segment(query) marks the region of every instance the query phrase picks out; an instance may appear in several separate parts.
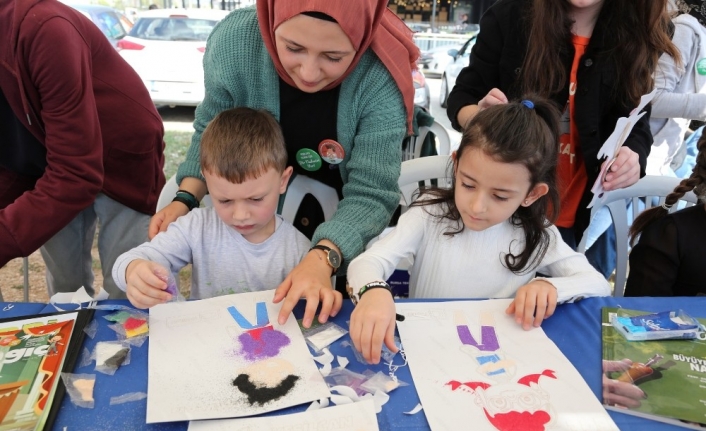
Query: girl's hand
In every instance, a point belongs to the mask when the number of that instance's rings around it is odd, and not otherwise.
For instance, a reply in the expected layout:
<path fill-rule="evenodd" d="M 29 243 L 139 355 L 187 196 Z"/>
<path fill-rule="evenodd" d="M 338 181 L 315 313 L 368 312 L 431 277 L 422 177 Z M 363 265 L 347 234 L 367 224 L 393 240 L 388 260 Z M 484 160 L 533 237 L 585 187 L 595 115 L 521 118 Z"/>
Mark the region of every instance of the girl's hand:
<path fill-rule="evenodd" d="M 532 327 L 539 327 L 544 319 L 548 318 L 555 312 L 557 301 L 557 292 L 555 286 L 545 280 L 536 279 L 519 288 L 516 294 L 515 300 L 511 304 L 506 310 L 506 314 L 515 314 L 515 322 L 522 325 L 523 329 L 528 330 Z"/>
<path fill-rule="evenodd" d="M 619 149 L 618 156 L 612 161 L 607 159 L 604 163 L 612 163 L 604 178 L 603 186 L 604 190 L 608 191 L 627 187 L 637 182 L 640 177 L 639 155 L 627 147 L 623 146 Z"/>
<path fill-rule="evenodd" d="M 129 263 L 126 269 L 126 277 L 127 287 L 126 291 L 127 297 L 134 306 L 142 309 L 149 308 L 155 305 L 167 302 L 171 299 L 171 295 L 165 291 L 168 284 L 155 274 L 168 274 L 168 270 L 160 265 L 147 260 L 137 259 Z"/>
<path fill-rule="evenodd" d="M 150 240 L 160 232 L 166 231 L 169 225 L 179 217 L 188 214 L 189 211 L 185 204 L 178 202 L 172 202 L 157 213 L 151 218 L 148 231 L 148 236 Z"/>
<path fill-rule="evenodd" d="M 395 305 L 391 293 L 385 289 L 371 289 L 362 297 L 351 314 L 350 325 L 350 335 L 355 347 L 363 356 L 368 363 L 378 364 L 380 360 L 383 341 L 392 352 L 398 352 L 394 340 L 396 313 Z"/>
<path fill-rule="evenodd" d="M 306 298 L 306 308 L 302 323 L 305 328 L 309 328 L 315 315 L 319 302 L 322 304 L 318 319 L 320 323 L 326 322 L 329 316 L 334 316 L 340 311 L 342 304 L 342 296 L 340 292 L 334 290 L 331 284 L 332 269 L 322 257 L 318 255 L 319 250 L 311 250 L 276 289 L 273 302 L 278 303 L 284 299 L 278 318 L 279 325 L 283 325 L 287 320 L 291 312 L 301 297 Z"/>

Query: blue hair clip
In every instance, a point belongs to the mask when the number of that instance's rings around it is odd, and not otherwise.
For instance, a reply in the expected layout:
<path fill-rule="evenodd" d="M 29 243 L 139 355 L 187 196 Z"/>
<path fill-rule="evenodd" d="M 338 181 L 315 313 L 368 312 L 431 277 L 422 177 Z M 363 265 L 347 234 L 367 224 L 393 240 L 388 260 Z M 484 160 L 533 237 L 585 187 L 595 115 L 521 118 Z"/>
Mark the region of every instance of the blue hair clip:
<path fill-rule="evenodd" d="M 534 104 L 532 101 L 528 100 L 524 99 L 526 100 L 522 100 L 521 103 L 522 104 L 527 107 L 527 108 L 532 109 L 534 108 Z"/>

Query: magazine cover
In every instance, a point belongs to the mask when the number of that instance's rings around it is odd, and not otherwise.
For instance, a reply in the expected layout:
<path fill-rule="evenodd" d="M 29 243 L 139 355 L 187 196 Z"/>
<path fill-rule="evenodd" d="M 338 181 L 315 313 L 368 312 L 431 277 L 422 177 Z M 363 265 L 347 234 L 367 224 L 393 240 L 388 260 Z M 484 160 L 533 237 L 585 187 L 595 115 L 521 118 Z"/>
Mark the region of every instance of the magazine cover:
<path fill-rule="evenodd" d="M 88 316 L 85 312 L 63 313 L 0 321 L 0 431 L 19 430 L 39 430 L 48 428 L 57 411 L 51 411 L 54 404 L 58 409 L 64 390 L 60 376 L 65 364 L 73 368 L 77 352 L 81 345 L 84 322 Z"/>
<path fill-rule="evenodd" d="M 603 402 L 606 408 L 692 429 L 706 429 L 706 396 L 706 341 L 698 339 L 688 340 L 665 340 L 629 341 L 612 326 L 611 320 L 619 311 L 621 316 L 635 316 L 663 310 L 642 311 L 613 308 L 602 308 L 603 376 Z M 697 319 L 702 323 L 706 323 L 706 319 Z"/>

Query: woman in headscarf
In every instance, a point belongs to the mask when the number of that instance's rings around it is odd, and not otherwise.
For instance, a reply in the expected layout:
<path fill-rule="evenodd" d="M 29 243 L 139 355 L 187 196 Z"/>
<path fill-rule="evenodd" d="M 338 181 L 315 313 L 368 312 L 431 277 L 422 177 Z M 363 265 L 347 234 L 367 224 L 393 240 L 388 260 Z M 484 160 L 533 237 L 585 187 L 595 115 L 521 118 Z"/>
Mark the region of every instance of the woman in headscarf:
<path fill-rule="evenodd" d="M 340 280 L 348 263 L 362 252 L 369 240 L 380 233 L 387 225 L 400 200 L 397 185 L 401 161 L 401 142 L 411 129 L 414 92 L 411 73 L 418 55 L 410 30 L 387 7 L 387 0 L 360 0 L 344 2 L 325 0 L 258 0 L 257 7 L 237 10 L 220 22 L 210 35 L 204 57 L 205 99 L 196 110 L 192 143 L 177 175 L 181 197 L 154 216 L 150 228 L 150 237 L 166 229 L 168 224 L 195 206 L 182 203 L 193 195 L 195 205 L 207 192 L 200 170 L 199 147 L 202 132 L 210 120 L 221 111 L 238 106 L 268 110 L 281 123 L 289 155 L 289 163 L 298 174 L 304 174 L 336 189 L 340 202 L 332 219 L 320 224 L 298 214 L 295 226 L 313 228 L 312 249 L 276 290 L 274 302 L 284 301 L 279 319 L 282 324 L 300 298 L 306 298 L 307 304 L 303 323 L 307 328 L 312 322 L 317 306 L 321 301 L 320 322 L 337 313 L 342 303 L 342 294 L 331 287 L 331 276 L 335 273 Z M 327 162 L 321 152 L 332 144 L 343 157 L 337 164 Z M 337 272 L 336 256 L 342 263 Z M 305 199 L 302 207 L 311 206 Z"/>

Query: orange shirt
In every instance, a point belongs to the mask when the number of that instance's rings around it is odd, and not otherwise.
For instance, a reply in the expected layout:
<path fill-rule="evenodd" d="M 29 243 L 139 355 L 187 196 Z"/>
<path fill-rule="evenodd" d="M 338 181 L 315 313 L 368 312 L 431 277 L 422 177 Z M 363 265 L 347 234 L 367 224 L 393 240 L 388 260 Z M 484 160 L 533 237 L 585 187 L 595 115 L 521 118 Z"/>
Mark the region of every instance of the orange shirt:
<path fill-rule="evenodd" d="M 561 208 L 556 224 L 557 226 L 569 228 L 574 225 L 575 217 L 579 204 L 587 185 L 587 175 L 580 147 L 578 132 L 574 120 L 575 107 L 574 98 L 577 88 L 577 82 L 576 75 L 580 60 L 591 38 L 573 35 L 572 41 L 575 51 L 570 76 L 569 97 L 560 122 L 560 146 L 557 177 L 561 203 Z"/>

